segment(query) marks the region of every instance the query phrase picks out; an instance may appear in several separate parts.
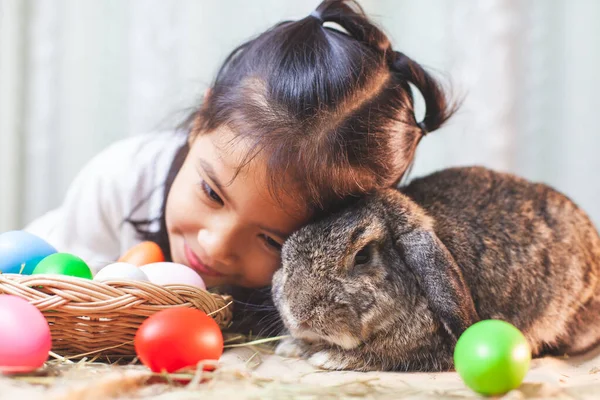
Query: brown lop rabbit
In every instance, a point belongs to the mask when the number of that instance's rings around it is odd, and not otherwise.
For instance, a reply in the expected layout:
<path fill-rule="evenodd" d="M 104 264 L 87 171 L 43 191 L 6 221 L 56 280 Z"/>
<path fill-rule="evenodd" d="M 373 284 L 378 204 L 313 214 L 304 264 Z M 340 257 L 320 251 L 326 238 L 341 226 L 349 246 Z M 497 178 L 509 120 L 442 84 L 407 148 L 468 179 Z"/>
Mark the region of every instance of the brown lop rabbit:
<path fill-rule="evenodd" d="M 282 267 L 274 276 L 272 292 L 274 302 L 292 339 L 282 342 L 276 350 L 280 355 L 303 355 L 314 365 L 328 369 L 441 371 L 453 368 L 453 351 L 457 339 L 470 324 L 485 319 L 500 319 L 510 322 L 522 331 L 532 347 L 533 355 L 583 353 L 600 341 L 600 238 L 588 216 L 564 195 L 543 184 L 535 184 L 509 174 L 495 172 L 481 167 L 447 169 L 416 180 L 399 190 L 389 189 L 358 200 L 333 215 L 300 229 L 285 242 L 282 251 Z"/>

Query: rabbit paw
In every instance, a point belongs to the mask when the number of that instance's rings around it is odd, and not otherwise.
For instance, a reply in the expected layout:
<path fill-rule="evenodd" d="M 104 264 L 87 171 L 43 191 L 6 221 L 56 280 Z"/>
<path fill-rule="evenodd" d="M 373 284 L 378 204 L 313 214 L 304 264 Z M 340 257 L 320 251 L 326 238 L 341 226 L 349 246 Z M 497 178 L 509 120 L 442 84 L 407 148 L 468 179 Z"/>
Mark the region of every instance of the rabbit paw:
<path fill-rule="evenodd" d="M 347 354 L 343 350 L 339 350 L 334 348 L 330 348 L 328 349 L 324 349 L 314 353 L 308 358 L 308 362 L 313 366 L 328 370 L 340 370 L 347 369 L 350 363 Z"/>
<path fill-rule="evenodd" d="M 327 370 L 357 370 L 364 371 L 373 370 L 372 366 L 367 365 L 363 354 L 357 351 L 350 350 L 346 350 L 337 346 L 333 347 L 327 344 L 318 342 L 316 343 L 310 343 L 302 340 L 290 338 L 286 338 L 281 341 L 275 350 L 276 354 L 283 357 L 304 358 L 312 365 L 319 368 Z"/>
<path fill-rule="evenodd" d="M 280 343 L 276 346 L 275 353 L 276 354 L 283 357 L 294 358 L 300 358 L 304 352 L 303 348 L 303 344 L 299 340 L 291 338 L 287 338 L 280 341 Z"/>

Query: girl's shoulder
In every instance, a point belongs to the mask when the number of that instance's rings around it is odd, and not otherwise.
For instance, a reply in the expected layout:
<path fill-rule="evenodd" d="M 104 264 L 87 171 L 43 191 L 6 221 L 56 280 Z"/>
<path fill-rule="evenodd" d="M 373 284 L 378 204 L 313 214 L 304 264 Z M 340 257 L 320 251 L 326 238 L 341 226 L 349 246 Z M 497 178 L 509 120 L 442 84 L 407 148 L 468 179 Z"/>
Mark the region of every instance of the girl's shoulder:
<path fill-rule="evenodd" d="M 107 205 L 114 209 L 115 222 L 121 223 L 124 219 L 141 220 L 153 219 L 160 215 L 165 195 L 165 184 L 177 151 L 187 142 L 187 133 L 180 131 L 166 131 L 168 132 L 146 133 L 122 139 L 110 145 L 91 161 L 89 168 L 96 170 L 91 174 L 96 176 L 99 183 L 95 186 L 100 190 L 106 188 L 108 193 L 103 194 Z M 122 247 L 131 246 L 136 240 L 134 230 L 130 224 L 120 225 Z"/>
<path fill-rule="evenodd" d="M 84 168 L 85 172 L 80 174 L 79 179 L 74 180 L 76 185 L 78 181 L 93 179 L 100 183 L 97 186 L 107 186 L 100 184 L 103 182 L 116 189 L 121 195 L 128 194 L 132 197 L 129 201 L 139 201 L 139 195 L 145 196 L 155 187 L 164 183 L 176 153 L 187 140 L 186 133 L 179 131 L 165 131 L 167 132 L 148 133 L 140 134 L 121 139 L 111 144 L 94 156 Z"/>
<path fill-rule="evenodd" d="M 24 229 L 43 238 L 60 251 L 71 252 L 86 260 L 93 269 L 108 261 L 114 261 L 126 250 L 139 241 L 137 234 L 131 225 L 123 222 L 128 218 L 143 220 L 151 220 L 159 215 L 164 197 L 164 184 L 175 155 L 187 139 L 185 132 L 166 132 L 142 134 L 125 138 L 111 144 L 94 156 L 79 172 L 71 184 L 61 205 L 33 221 Z"/>

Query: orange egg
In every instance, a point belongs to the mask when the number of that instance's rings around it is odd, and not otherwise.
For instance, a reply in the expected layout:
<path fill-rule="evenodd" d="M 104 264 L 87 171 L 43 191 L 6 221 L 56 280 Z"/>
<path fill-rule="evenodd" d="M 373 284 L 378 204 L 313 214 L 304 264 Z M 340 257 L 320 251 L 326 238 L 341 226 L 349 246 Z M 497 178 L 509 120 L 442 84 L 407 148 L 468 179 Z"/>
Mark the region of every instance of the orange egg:
<path fill-rule="evenodd" d="M 164 262 L 165 260 L 163 252 L 156 243 L 149 241 L 145 241 L 131 248 L 123 255 L 119 258 L 118 262 L 124 262 L 139 266 L 159 262 Z"/>

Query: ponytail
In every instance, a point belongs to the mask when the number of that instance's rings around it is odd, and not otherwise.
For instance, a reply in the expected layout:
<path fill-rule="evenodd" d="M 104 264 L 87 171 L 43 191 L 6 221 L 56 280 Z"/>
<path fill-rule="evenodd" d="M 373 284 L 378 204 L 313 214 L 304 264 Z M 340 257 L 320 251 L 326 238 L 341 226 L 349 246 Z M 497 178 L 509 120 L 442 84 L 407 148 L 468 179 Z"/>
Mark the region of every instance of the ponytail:
<path fill-rule="evenodd" d="M 423 120 L 417 124 L 424 135 L 437 129 L 456 111 L 456 105 L 449 106 L 445 95 L 439 83 L 417 63 L 404 54 L 390 49 L 389 55 L 390 59 L 390 69 L 399 79 L 412 83 L 420 92 L 424 98 L 426 110 Z"/>
<path fill-rule="evenodd" d="M 439 83 L 417 63 L 402 53 L 393 50 L 387 35 L 383 32 L 369 20 L 361 6 L 355 0 L 325 0 L 308 16 L 317 19 L 321 24 L 325 22 L 332 22 L 337 24 L 347 31 L 354 39 L 367 45 L 381 55 L 398 81 L 404 86 L 406 82 L 412 83 L 421 93 L 425 101 L 426 110 L 424 119 L 418 123 L 415 118 L 414 123 L 424 135 L 437 129 L 456 111 L 457 105 L 449 105 L 443 90 Z"/>

